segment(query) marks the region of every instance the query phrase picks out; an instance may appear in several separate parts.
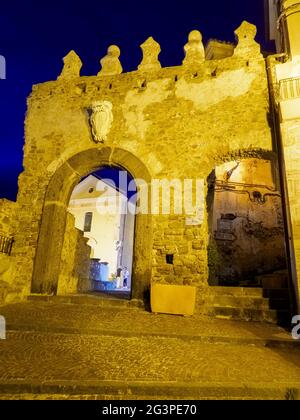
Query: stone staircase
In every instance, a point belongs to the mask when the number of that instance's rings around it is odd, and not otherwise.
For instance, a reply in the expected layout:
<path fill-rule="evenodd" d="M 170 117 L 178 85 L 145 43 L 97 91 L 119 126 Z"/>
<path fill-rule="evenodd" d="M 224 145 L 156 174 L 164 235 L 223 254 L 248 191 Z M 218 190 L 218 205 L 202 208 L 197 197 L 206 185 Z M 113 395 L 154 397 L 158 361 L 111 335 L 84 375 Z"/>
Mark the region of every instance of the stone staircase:
<path fill-rule="evenodd" d="M 289 304 L 289 295 L 287 273 L 283 271 L 271 274 L 263 275 L 256 277 L 256 282 L 259 287 L 236 287 L 216 286 L 210 287 L 207 299 L 206 312 L 209 316 L 226 319 L 233 319 L 249 321 L 267 322 L 286 326 L 290 324 L 291 320 Z"/>
<path fill-rule="evenodd" d="M 211 286 L 205 293 L 205 297 L 201 296 L 201 300 L 202 304 L 196 309 L 196 313 L 203 314 L 220 319 L 261 322 L 265 322 L 289 327 L 291 319 L 289 307 L 289 291 L 287 287 L 287 275 L 284 271 L 256 277 L 256 283 L 261 287 L 241 287 Z M 27 298 L 32 302 L 44 302 L 60 304 L 90 305 L 102 308 L 118 308 L 122 309 L 131 308 L 145 309 L 145 303 L 140 300 L 130 300 L 128 296 L 121 293 L 113 294 L 95 292 L 91 294 L 60 296 L 52 296 L 32 295 Z"/>

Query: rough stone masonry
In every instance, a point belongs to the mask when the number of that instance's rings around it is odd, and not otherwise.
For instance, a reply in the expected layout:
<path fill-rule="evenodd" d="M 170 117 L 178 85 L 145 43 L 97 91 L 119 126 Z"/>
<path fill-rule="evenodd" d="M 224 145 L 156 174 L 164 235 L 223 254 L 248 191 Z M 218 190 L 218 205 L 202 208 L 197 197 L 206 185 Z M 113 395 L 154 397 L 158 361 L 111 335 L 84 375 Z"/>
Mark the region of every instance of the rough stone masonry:
<path fill-rule="evenodd" d="M 194 285 L 203 288 L 208 287 L 208 215 L 206 209 L 207 179 L 217 165 L 243 158 L 274 157 L 271 131 L 268 120 L 269 106 L 268 87 L 265 61 L 255 40 L 256 27 L 244 21 L 236 31 L 238 42 L 231 56 L 220 59 L 206 60 L 200 31 L 192 31 L 185 47 L 185 56 L 182 66 L 162 68 L 159 61 L 160 45 L 150 37 L 142 46 L 143 60 L 137 71 L 123 73 L 118 46 L 109 47 L 107 56 L 101 60 L 102 68 L 97 76 L 80 77 L 81 60 L 73 50 L 64 59 L 64 68 L 57 80 L 35 85 L 29 98 L 25 127 L 24 171 L 19 178 L 18 211 L 15 219 L 12 275 L 17 289 L 10 300 L 19 300 L 31 293 L 56 294 L 62 267 L 62 256 L 67 216 L 67 207 L 72 190 L 82 177 L 105 165 L 115 165 L 129 171 L 135 179 L 142 179 L 149 183 L 154 179 L 204 179 L 205 193 L 203 199 L 205 214 L 202 224 L 192 226 L 186 225 L 186 215 L 137 215 L 135 239 L 133 276 L 133 297 L 141 299 L 151 282 Z M 93 106 L 104 105 L 99 111 L 103 118 L 99 128 L 99 117 L 92 121 Z M 174 254 L 174 264 L 168 264 L 165 257 L 169 254 Z M 95 130 L 100 133 L 95 138 Z"/>

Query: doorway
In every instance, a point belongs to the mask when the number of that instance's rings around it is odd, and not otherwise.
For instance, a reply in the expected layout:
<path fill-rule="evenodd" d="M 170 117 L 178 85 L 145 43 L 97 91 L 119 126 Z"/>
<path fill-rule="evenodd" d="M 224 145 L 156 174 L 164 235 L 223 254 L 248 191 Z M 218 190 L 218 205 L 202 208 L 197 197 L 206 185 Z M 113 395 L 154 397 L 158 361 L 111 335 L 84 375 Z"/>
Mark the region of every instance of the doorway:
<path fill-rule="evenodd" d="M 91 248 L 87 246 L 84 238 L 84 243 L 75 250 L 73 246 L 64 250 L 66 228 L 71 226 L 70 220 L 75 218 L 67 211 L 72 193 L 77 184 L 88 175 L 108 165 L 123 168 L 130 173 L 135 180 L 144 180 L 146 184 L 151 183 L 151 176 L 147 168 L 140 159 L 125 149 L 105 147 L 97 148 L 93 147 L 79 152 L 71 156 L 55 169 L 49 179 L 41 205 L 40 221 L 38 239 L 36 246 L 32 277 L 31 292 L 35 294 L 62 295 L 59 285 L 59 280 L 63 271 L 68 273 L 69 267 L 74 268 L 73 259 L 80 255 L 84 255 L 80 251 L 82 247 L 88 248 L 87 260 L 90 259 Z M 132 274 L 132 299 L 138 299 L 142 300 L 149 289 L 151 280 L 153 237 L 153 220 L 150 213 L 137 212 L 135 223 L 134 254 Z M 88 282 L 85 282 L 85 273 L 81 271 L 87 266 L 77 259 L 78 263 L 78 271 L 71 271 L 71 276 L 65 276 L 66 280 L 70 279 L 72 283 L 72 291 L 64 289 L 63 294 L 84 292 Z M 84 278 L 84 284 L 79 284 L 78 275 L 84 274 Z M 83 233 L 75 229 L 73 222 L 72 234 L 77 231 L 78 236 L 83 237 Z"/>
<path fill-rule="evenodd" d="M 287 267 L 286 260 L 283 217 L 281 196 L 276 181 L 276 171 L 271 160 L 255 158 L 244 158 L 238 160 L 227 162 L 215 168 L 209 179 L 210 190 L 208 200 L 210 237 L 209 242 L 209 284 L 223 286 L 260 286 L 262 281 L 266 281 L 265 275 L 280 274 L 279 279 L 284 275 Z"/>
<path fill-rule="evenodd" d="M 90 249 L 89 272 L 92 292 L 99 292 L 125 298 L 130 298 L 132 294 L 134 238 L 135 234 L 136 186 L 135 181 L 128 171 L 115 166 L 104 166 L 98 170 L 82 178 L 73 190 L 68 207 L 68 212 L 72 214 L 75 220 L 75 228 L 82 232 Z"/>

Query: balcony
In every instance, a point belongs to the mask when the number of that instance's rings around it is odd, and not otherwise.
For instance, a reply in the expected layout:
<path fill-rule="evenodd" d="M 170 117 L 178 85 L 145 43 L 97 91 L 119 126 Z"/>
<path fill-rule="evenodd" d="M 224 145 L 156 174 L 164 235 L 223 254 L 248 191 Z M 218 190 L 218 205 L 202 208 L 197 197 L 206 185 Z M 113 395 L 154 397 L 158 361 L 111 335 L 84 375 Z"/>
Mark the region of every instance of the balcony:
<path fill-rule="evenodd" d="M 287 120 L 300 119 L 300 77 L 294 77 L 292 78 L 283 79 L 279 81 L 279 102 L 281 118 L 282 121 Z"/>
<path fill-rule="evenodd" d="M 14 241 L 12 237 L 7 237 L 2 234 L 0 234 L 0 253 L 9 255 L 11 254 L 12 246 Z"/>
<path fill-rule="evenodd" d="M 291 78 L 280 80 L 279 84 L 280 98 L 281 101 L 286 100 L 288 100 L 300 98 L 300 77 L 293 77 L 295 78 Z"/>

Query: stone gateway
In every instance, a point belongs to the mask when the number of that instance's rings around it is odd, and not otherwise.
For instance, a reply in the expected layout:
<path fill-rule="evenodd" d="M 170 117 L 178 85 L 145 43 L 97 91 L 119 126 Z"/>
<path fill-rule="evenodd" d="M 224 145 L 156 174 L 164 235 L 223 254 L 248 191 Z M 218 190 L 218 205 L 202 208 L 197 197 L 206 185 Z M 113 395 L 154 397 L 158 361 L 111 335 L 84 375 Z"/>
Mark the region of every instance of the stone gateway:
<path fill-rule="evenodd" d="M 266 62 L 255 39 L 256 27 L 244 21 L 236 31 L 237 45 L 231 46 L 215 41 L 204 48 L 201 33 L 195 29 L 189 35 L 182 66 L 162 68 L 159 61 L 160 45 L 151 37 L 141 47 L 144 55 L 137 71 L 123 73 L 118 46 L 109 47 L 107 56 L 101 60 L 102 69 L 97 76 L 80 77 L 81 60 L 73 50 L 65 57 L 63 70 L 57 80 L 34 86 L 29 98 L 25 127 L 24 171 L 19 178 L 19 193 L 13 216 L 8 214 L 5 222 L 14 238 L 11 257 L 11 280 L 7 282 L 3 302 L 21 300 L 32 294 L 56 295 L 68 288 L 58 280 L 66 277 L 65 273 L 72 273 L 72 293 L 90 291 L 88 272 L 81 267 L 90 263 L 89 251 L 82 232 L 73 233 L 72 220 L 68 215 L 69 200 L 76 185 L 87 176 L 104 167 L 112 167 L 127 171 L 136 182 L 139 192 L 155 180 L 159 182 L 178 180 L 183 184 L 186 179 L 203 184 L 201 204 L 192 215 L 175 211 L 174 203 L 182 191 L 171 196 L 170 214 L 138 212 L 135 222 L 132 279 L 132 299 L 145 300 L 153 283 L 195 287 L 197 291 L 196 310 L 206 312 L 215 286 L 262 286 L 264 279 L 258 277 L 281 271 L 278 282 L 286 282 L 286 262 L 278 155 L 270 122 L 270 107 Z M 67 262 L 66 246 L 76 242 L 80 251 L 80 264 Z M 153 207 L 151 191 L 149 191 L 149 209 Z"/>

